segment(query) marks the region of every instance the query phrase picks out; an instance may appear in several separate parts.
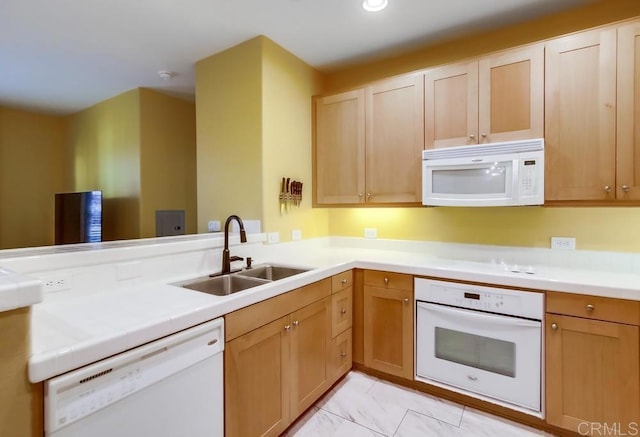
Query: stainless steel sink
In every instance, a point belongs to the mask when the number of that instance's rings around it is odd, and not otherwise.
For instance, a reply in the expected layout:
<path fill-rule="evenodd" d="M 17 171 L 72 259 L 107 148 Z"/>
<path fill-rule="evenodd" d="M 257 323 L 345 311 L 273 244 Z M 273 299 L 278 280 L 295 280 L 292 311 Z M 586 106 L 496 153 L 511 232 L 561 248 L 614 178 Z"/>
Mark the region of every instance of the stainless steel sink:
<path fill-rule="evenodd" d="M 211 277 L 203 277 L 172 284 L 182 287 L 218 296 L 225 296 L 267 283 L 309 271 L 309 269 L 282 265 L 268 265 L 259 265 L 253 268 L 219 276 Z"/>
<path fill-rule="evenodd" d="M 225 296 L 254 287 L 270 282 L 264 279 L 241 276 L 232 274 L 221 276 L 200 278 L 181 283 L 182 287 L 210 294 L 218 296 Z"/>
<path fill-rule="evenodd" d="M 309 269 L 278 265 L 262 265 L 236 273 L 236 275 L 240 276 L 265 279 L 270 281 L 274 281 L 309 271 Z"/>

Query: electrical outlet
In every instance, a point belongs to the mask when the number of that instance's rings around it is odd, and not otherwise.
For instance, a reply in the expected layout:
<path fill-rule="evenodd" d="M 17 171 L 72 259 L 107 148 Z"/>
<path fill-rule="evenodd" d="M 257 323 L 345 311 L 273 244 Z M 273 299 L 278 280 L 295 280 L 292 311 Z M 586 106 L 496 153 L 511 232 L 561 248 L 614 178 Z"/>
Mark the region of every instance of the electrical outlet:
<path fill-rule="evenodd" d="M 368 239 L 376 239 L 377 237 L 377 229 L 375 228 L 365 228 L 364 231 L 364 237 Z"/>
<path fill-rule="evenodd" d="M 294 241 L 300 240 L 302 238 L 302 234 L 301 230 L 295 229 L 293 229 L 291 235 L 291 239 Z"/>
<path fill-rule="evenodd" d="M 271 232 L 269 233 L 268 234 L 268 242 L 269 244 L 278 243 L 279 241 L 279 232 Z"/>
<path fill-rule="evenodd" d="M 42 277 L 44 292 L 56 292 L 66 290 L 72 288 L 72 275 L 68 273 L 69 274 L 64 274 L 54 275 L 43 278 Z"/>
<path fill-rule="evenodd" d="M 572 237 L 551 237 L 551 248 L 559 250 L 575 250 L 576 246 L 576 239 Z"/>
<path fill-rule="evenodd" d="M 211 232 L 220 232 L 221 228 L 221 224 L 219 220 L 210 220 L 212 221 L 208 221 L 208 231 Z"/>

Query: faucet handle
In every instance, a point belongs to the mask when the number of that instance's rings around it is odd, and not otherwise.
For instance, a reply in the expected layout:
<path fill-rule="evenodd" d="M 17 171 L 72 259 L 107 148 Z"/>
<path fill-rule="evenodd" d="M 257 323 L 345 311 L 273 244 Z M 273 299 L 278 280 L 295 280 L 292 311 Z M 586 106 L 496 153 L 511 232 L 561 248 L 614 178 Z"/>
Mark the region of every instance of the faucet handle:
<path fill-rule="evenodd" d="M 247 257 L 246 260 L 246 269 L 251 269 L 252 267 L 252 257 Z"/>
<path fill-rule="evenodd" d="M 244 259 L 244 258 L 237 256 L 231 256 L 229 259 L 230 262 L 237 261 L 243 261 Z"/>

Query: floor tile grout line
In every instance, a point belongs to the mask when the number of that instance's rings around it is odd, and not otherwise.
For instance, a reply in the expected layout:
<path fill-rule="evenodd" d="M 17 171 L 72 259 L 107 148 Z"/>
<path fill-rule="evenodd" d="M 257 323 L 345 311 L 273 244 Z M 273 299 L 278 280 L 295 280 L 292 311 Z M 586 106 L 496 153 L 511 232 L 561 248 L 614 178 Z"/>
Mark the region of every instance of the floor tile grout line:
<path fill-rule="evenodd" d="M 395 430 L 391 435 L 393 437 L 395 437 L 400 427 L 404 421 L 408 413 L 409 409 L 406 409 L 404 414 L 402 418 L 398 424 Z"/>
<path fill-rule="evenodd" d="M 459 428 L 460 428 L 463 420 L 464 415 L 467 410 L 467 406 L 463 406 L 462 413 L 460 416 L 458 427 Z"/>
<path fill-rule="evenodd" d="M 373 429 L 359 423 L 349 418 L 346 418 L 338 414 L 334 413 L 330 411 L 319 408 L 319 410 L 321 410 L 327 413 L 352 423 L 358 426 L 366 429 L 375 433 L 376 434 L 386 437 L 390 437 L 383 433 L 377 431 Z"/>
<path fill-rule="evenodd" d="M 410 408 L 406 411 L 410 411 L 421 416 L 423 416 L 427 418 L 432 419 L 440 423 L 442 423 L 459 428 L 462 421 L 462 415 L 461 413 L 459 423 L 458 425 L 454 424 L 442 419 L 440 419 L 430 414 L 426 414 L 426 413 L 414 410 Z"/>

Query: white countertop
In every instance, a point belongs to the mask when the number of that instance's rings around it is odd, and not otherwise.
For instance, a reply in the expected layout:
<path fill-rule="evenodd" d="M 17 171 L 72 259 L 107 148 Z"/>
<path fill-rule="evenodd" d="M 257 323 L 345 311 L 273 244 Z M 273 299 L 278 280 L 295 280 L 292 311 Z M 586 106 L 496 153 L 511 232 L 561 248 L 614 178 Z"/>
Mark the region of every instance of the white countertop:
<path fill-rule="evenodd" d="M 32 382 L 38 382 L 225 314 L 238 309 L 352 268 L 372 269 L 541 290 L 550 290 L 640 300 L 640 258 L 635 255 L 619 255 L 625 268 L 609 266 L 605 271 L 590 267 L 600 261 L 585 256 L 578 262 L 562 254 L 551 253 L 543 249 L 503 248 L 416 242 L 370 241 L 355 239 L 328 238 L 276 245 L 252 246 L 242 253 L 242 246 L 233 247 L 232 253 L 253 256 L 255 265 L 268 262 L 310 267 L 310 271 L 243 291 L 227 297 L 218 297 L 168 284 L 176 281 L 175 277 L 108 289 L 46 295 L 43 302 L 33 306 L 32 339 L 32 355 L 29 361 L 29 377 Z M 611 260 L 605 253 L 604 258 Z"/>
<path fill-rule="evenodd" d="M 29 306 L 42 301 L 43 297 L 41 281 L 35 278 L 0 267 L 0 312 L 6 311 Z"/>

